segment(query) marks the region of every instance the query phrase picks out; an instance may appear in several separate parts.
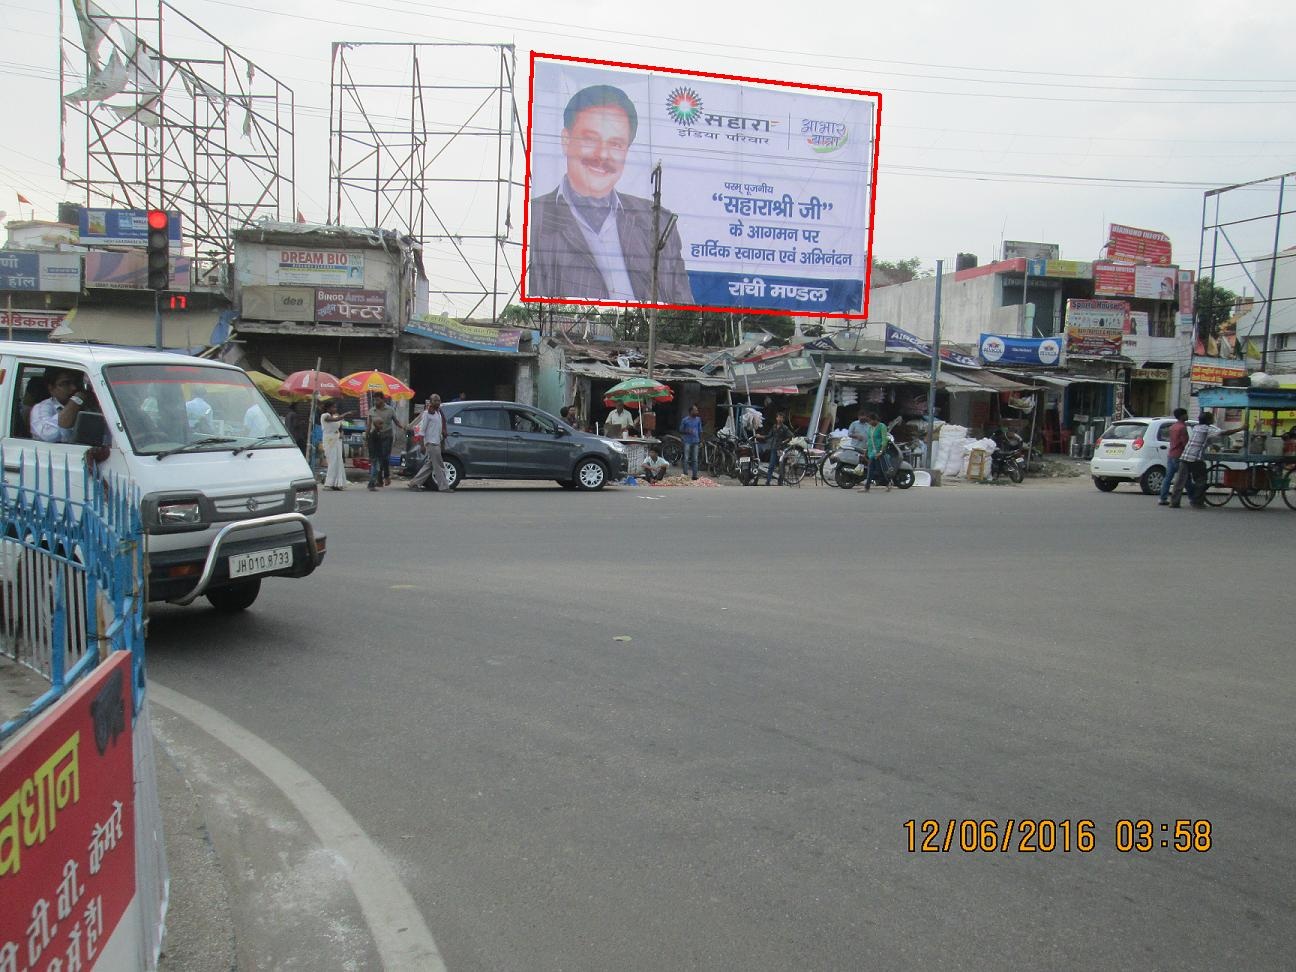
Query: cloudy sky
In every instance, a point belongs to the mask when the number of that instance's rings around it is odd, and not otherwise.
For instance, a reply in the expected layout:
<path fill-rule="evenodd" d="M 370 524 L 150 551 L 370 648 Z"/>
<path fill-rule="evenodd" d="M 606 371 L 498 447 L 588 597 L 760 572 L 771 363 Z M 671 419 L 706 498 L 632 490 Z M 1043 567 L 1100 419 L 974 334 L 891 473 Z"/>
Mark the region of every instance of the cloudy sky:
<path fill-rule="evenodd" d="M 1060 243 L 1063 258 L 1089 260 L 1098 255 L 1110 221 L 1169 232 L 1177 263 L 1196 268 L 1204 190 L 1296 170 L 1296 69 L 1291 58 L 1296 8 L 1289 0 L 1259 0 L 1243 5 L 1198 2 L 1056 4 L 911 2 L 886 6 L 825 0 L 817 4 L 665 2 L 646 6 L 604 2 L 489 0 L 462 6 L 418 0 L 275 0 L 175 0 L 176 7 L 294 89 L 297 113 L 297 204 L 312 222 L 326 217 L 330 46 L 335 40 L 514 43 L 523 77 L 530 50 L 882 91 L 884 97 L 874 253 L 889 260 L 917 256 L 928 266 L 966 250 L 988 263 L 1004 238 Z M 16 192 L 32 200 L 37 217 L 53 218 L 57 201 L 71 196 L 58 177 L 58 0 L 6 0 L 0 7 L 0 66 L 7 106 L 0 164 L 0 209 L 17 216 Z M 1246 257 L 1269 250 L 1273 223 L 1265 231 L 1236 229 L 1233 240 Z M 1252 194 L 1237 205 L 1264 212 L 1276 203 L 1272 191 Z M 464 116 L 463 95 L 447 95 L 439 122 Z M 168 36 L 168 52 L 197 39 L 187 25 Z M 442 62 L 447 81 L 472 71 L 448 56 Z M 128 0 L 99 0 L 107 13 L 125 13 Z M 1282 241 L 1296 243 L 1294 218 Z M 491 200 L 474 197 L 473 204 L 494 210 Z M 1296 204 L 1296 185 L 1289 185 L 1288 208 Z"/>

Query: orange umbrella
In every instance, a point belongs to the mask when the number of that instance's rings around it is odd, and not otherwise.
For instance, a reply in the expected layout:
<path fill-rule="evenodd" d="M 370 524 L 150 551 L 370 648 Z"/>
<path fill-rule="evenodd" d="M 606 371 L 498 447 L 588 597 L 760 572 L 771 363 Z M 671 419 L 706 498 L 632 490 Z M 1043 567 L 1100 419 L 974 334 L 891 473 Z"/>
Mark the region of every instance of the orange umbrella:
<path fill-rule="evenodd" d="M 341 379 L 339 383 L 341 391 L 345 394 L 354 397 L 359 397 L 369 392 L 380 392 L 394 399 L 401 400 L 413 398 L 415 391 L 393 376 L 376 370 L 369 370 L 354 373 Z"/>
<path fill-rule="evenodd" d="M 305 400 L 317 393 L 320 399 L 329 399 L 342 395 L 342 390 L 336 377 L 326 372 L 311 370 L 303 370 L 289 375 L 277 389 L 279 395 L 296 400 Z"/>

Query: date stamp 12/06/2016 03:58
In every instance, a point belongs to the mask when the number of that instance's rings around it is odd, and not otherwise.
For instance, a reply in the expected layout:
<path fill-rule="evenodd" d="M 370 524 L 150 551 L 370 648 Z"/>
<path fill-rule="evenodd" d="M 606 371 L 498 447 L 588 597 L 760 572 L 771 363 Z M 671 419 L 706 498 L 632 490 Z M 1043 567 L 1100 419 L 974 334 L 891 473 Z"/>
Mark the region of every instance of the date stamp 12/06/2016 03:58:
<path fill-rule="evenodd" d="M 904 820 L 905 852 L 913 853 L 1090 853 L 1106 845 L 1119 852 L 1144 854 L 1160 850 L 1176 853 L 1206 853 L 1212 847 L 1212 825 L 1210 820 L 1185 818 L 1162 821 L 1139 818 L 1123 818 L 1101 826 L 1092 819 L 1012 818 L 927 818 Z"/>

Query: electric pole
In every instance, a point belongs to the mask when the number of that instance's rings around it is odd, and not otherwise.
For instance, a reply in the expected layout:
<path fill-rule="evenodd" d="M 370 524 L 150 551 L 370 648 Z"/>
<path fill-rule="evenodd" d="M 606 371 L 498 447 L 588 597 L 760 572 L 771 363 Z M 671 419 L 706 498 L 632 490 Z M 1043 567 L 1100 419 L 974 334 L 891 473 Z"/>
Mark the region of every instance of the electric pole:
<path fill-rule="evenodd" d="M 663 230 L 661 226 L 661 192 L 662 164 L 659 159 L 652 172 L 653 196 L 653 222 L 652 237 L 654 244 L 652 257 L 650 303 L 648 322 L 649 326 L 649 336 L 647 360 L 647 378 L 652 379 L 654 374 L 656 347 L 656 335 L 658 316 L 659 265 L 661 253 L 676 223 L 676 216 L 672 213 Z"/>

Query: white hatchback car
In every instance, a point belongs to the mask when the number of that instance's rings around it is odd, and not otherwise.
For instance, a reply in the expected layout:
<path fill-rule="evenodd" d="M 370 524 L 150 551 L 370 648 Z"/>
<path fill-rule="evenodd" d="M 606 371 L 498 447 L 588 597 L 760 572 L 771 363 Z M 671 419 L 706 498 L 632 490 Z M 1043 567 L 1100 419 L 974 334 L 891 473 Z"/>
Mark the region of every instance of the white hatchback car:
<path fill-rule="evenodd" d="M 1096 488 L 1108 493 L 1124 482 L 1136 482 L 1144 494 L 1158 494 L 1166 472 L 1169 443 L 1169 430 L 1175 419 L 1171 417 L 1137 417 L 1114 421 L 1095 443 L 1090 469 Z"/>

